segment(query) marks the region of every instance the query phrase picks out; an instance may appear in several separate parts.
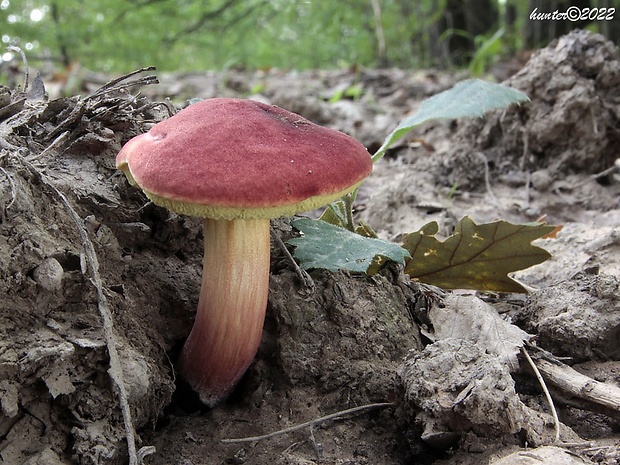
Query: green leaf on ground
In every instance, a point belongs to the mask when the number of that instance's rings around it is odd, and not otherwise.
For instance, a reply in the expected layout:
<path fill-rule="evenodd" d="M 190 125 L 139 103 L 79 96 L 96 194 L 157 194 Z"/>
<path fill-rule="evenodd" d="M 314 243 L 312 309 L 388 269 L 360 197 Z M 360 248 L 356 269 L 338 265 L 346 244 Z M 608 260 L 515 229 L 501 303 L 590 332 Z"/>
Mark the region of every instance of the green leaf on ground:
<path fill-rule="evenodd" d="M 504 108 L 514 103 L 521 103 L 530 100 L 525 94 L 515 89 L 499 84 L 487 82 L 476 79 L 471 79 L 457 83 L 453 88 L 435 95 L 422 103 L 417 113 L 401 121 L 394 131 L 390 133 L 382 145 L 372 157 L 374 163 L 380 159 L 391 145 L 415 127 L 430 121 L 440 119 L 453 119 L 467 117 L 481 117 L 486 111 Z"/>
<path fill-rule="evenodd" d="M 410 252 L 411 258 L 407 260 L 405 271 L 412 279 L 448 289 L 470 289 L 503 292 L 513 292 L 526 293 L 527 291 L 521 284 L 509 277 L 508 273 L 527 268 L 547 260 L 551 255 L 545 250 L 530 244 L 534 240 L 540 238 L 554 230 L 554 226 L 537 223 L 517 225 L 502 221 L 477 225 L 470 217 L 464 217 L 456 226 L 454 234 L 442 242 L 433 236 L 438 232 L 438 223 L 432 222 L 422 227 L 419 231 L 406 236 L 403 247 Z"/>
<path fill-rule="evenodd" d="M 377 272 L 381 263 L 388 259 L 402 264 L 409 253 L 399 245 L 379 239 L 365 237 L 324 221 L 305 218 L 293 220 L 292 225 L 302 233 L 301 237 L 288 240 L 288 243 L 295 246 L 294 257 L 299 260 L 301 267 L 305 269 L 320 268 L 332 271 L 343 270 L 373 274 Z"/>
<path fill-rule="evenodd" d="M 346 218 L 346 205 L 342 200 L 338 200 L 333 202 L 326 207 L 319 219 L 330 224 L 341 227 L 342 228 L 346 228 L 347 221 Z"/>

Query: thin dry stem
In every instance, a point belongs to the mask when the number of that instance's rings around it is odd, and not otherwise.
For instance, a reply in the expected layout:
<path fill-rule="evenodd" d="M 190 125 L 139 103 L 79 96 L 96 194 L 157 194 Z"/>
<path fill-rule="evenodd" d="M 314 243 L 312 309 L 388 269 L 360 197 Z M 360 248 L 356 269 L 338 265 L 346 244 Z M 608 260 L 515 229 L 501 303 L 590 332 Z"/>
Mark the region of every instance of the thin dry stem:
<path fill-rule="evenodd" d="M 521 346 L 521 351 L 524 356 L 528 362 L 534 372 L 536 377 L 542 388 L 551 410 L 554 421 L 555 437 L 555 443 L 559 442 L 560 438 L 560 423 L 558 415 L 554 405 L 553 400 L 544 380 L 538 368 L 534 362 L 525 348 Z"/>
<path fill-rule="evenodd" d="M 29 84 L 29 68 L 27 59 L 25 54 L 23 50 L 19 47 L 10 45 L 12 46 L 7 46 L 7 50 L 10 51 L 15 52 L 20 54 L 24 67 L 24 80 L 23 91 L 26 92 Z"/>
<path fill-rule="evenodd" d="M 549 383 L 558 388 L 561 392 L 565 392 L 573 396 L 609 410 L 609 413 L 615 415 L 620 411 L 620 388 L 610 383 L 601 382 L 580 373 L 571 367 L 557 362 L 542 359 L 537 361 L 537 366 L 539 370 Z"/>
<path fill-rule="evenodd" d="M 338 419 L 348 415 L 352 415 L 357 413 L 374 409 L 392 406 L 395 405 L 392 403 L 374 403 L 356 407 L 341 411 L 312 420 L 293 426 L 274 432 L 258 436 L 229 439 L 222 439 L 221 442 L 227 444 L 241 443 L 259 441 L 272 438 L 281 435 L 290 433 L 308 427 L 312 427 L 333 419 Z"/>
<path fill-rule="evenodd" d="M 484 173 L 485 185 L 487 192 L 491 199 L 494 203 L 500 210 L 503 209 L 499 201 L 493 192 L 491 187 L 490 176 L 490 172 L 488 160 L 486 156 L 481 152 L 476 152 L 476 153 L 483 163 L 484 167 Z"/>
<path fill-rule="evenodd" d="M 16 190 L 14 182 L 11 175 L 4 168 L 0 167 L 0 171 L 4 174 L 8 181 L 10 187 L 11 193 L 11 199 L 8 205 L 4 206 L 4 210 L 8 210 L 14 204 L 16 197 Z"/>
<path fill-rule="evenodd" d="M 156 69 L 154 66 L 150 66 L 139 69 L 118 77 L 109 81 L 85 98 L 86 101 L 100 96 L 112 90 L 116 91 L 118 89 L 135 86 L 147 85 L 157 83 L 157 78 L 154 76 L 145 76 L 133 81 L 121 84 L 120 83 L 134 76 L 147 71 L 152 71 Z"/>
<path fill-rule="evenodd" d="M 270 227 L 270 233 L 271 237 L 279 248 L 280 248 L 285 255 L 287 260 L 294 270 L 303 285 L 305 290 L 310 291 L 314 290 L 314 282 L 312 278 L 307 271 L 303 270 L 297 263 L 289 251 L 284 242 L 276 232 L 273 227 Z"/>

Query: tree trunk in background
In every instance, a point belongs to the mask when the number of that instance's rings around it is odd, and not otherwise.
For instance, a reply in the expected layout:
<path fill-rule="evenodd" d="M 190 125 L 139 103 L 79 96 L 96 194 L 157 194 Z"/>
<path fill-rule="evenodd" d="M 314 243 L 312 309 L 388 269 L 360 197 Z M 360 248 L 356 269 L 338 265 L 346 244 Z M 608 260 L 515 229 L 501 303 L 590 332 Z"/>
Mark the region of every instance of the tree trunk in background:
<path fill-rule="evenodd" d="M 504 24 L 505 32 L 504 37 L 506 38 L 505 43 L 506 49 L 504 53 L 509 56 L 513 55 L 518 50 L 517 37 L 517 26 L 518 10 L 514 3 L 507 3 L 504 12 Z"/>
<path fill-rule="evenodd" d="M 66 36 L 63 34 L 61 25 L 62 19 L 58 4 L 58 1 L 52 1 L 50 5 L 51 13 L 52 18 L 56 27 L 56 37 L 58 49 L 60 52 L 60 59 L 65 69 L 69 68 L 71 64 L 72 59 L 69 52 L 68 42 Z"/>
<path fill-rule="evenodd" d="M 610 20 L 604 20 L 598 21 L 598 31 L 608 39 L 612 41 L 618 46 L 620 43 L 620 0 L 598 0 L 596 3 L 599 9 L 606 8 L 606 15 L 614 19 Z M 615 8 L 612 14 L 608 11 Z"/>
<path fill-rule="evenodd" d="M 433 50 L 432 57 L 438 57 L 445 62 L 433 64 L 448 66 L 463 66 L 467 64 L 475 52 L 475 45 L 474 38 L 479 35 L 493 33 L 497 27 L 499 20 L 499 15 L 496 0 L 468 0 L 464 1 L 448 0 L 441 18 L 434 26 L 439 34 L 447 44 L 448 55 L 440 49 Z M 432 47 L 441 47 L 441 41 L 432 43 Z"/>

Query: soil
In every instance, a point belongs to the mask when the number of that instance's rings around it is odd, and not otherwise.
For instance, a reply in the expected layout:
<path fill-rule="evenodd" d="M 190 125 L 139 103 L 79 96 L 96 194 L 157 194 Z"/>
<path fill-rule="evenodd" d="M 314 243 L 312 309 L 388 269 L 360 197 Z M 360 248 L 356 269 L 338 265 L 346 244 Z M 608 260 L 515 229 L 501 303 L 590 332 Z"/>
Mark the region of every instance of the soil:
<path fill-rule="evenodd" d="M 317 122 L 350 133 L 373 151 L 399 120 L 415 111 L 423 99 L 450 87 L 465 76 L 432 71 L 364 70 L 298 72 L 270 71 L 159 75 L 159 86 L 144 72 L 88 90 L 85 96 L 46 98 L 54 83 L 38 78 L 24 89 L 0 89 L 0 457 L 4 464 L 80 465 L 142 463 L 154 465 L 245 464 L 381 464 L 620 463 L 620 165 L 620 51 L 601 36 L 577 30 L 539 51 L 506 84 L 526 92 L 532 101 L 476 120 L 436 122 L 419 128 L 389 151 L 360 191 L 356 212 L 385 238 L 396 241 L 430 221 L 438 221 L 445 236 L 464 214 L 480 222 L 499 218 L 519 223 L 540 219 L 563 226 L 557 237 L 538 241 L 554 257 L 515 276 L 532 290 L 528 296 L 442 290 L 409 281 L 398 266 L 389 265 L 375 276 L 312 270 L 313 287 L 301 282 L 281 249 L 273 244 L 270 294 L 263 340 L 256 359 L 229 400 L 212 409 L 204 408 L 175 374 L 174 362 L 191 328 L 199 293 L 202 258 L 201 220 L 170 213 L 150 203 L 113 165 L 122 144 L 185 104 L 186 99 L 231 96 L 250 97 L 285 107 Z M 525 353 L 531 354 L 548 383 L 560 421 L 558 425 Z M 273 227 L 284 240 L 296 234 L 288 220 L 277 220 Z M 222 440 L 260 436 L 305 423 L 305 427 L 267 438 L 236 442 Z M 363 91 L 357 98 L 332 98 L 355 84 Z M 575 373 L 590 377 L 585 389 L 574 389 Z M 551 377 L 550 365 L 563 375 Z"/>

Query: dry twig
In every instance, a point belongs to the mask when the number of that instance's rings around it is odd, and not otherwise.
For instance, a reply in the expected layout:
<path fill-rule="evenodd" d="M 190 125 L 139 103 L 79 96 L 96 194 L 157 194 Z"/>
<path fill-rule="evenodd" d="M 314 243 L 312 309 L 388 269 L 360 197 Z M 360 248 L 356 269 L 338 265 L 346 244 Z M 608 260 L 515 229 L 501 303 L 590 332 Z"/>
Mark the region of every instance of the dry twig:
<path fill-rule="evenodd" d="M 156 69 L 154 66 L 149 66 L 118 77 L 106 83 L 84 99 L 87 101 L 101 96 L 110 91 L 116 91 L 120 89 L 135 86 L 149 85 L 157 82 L 157 78 L 151 75 L 142 77 L 136 80 L 120 84 L 121 82 L 125 81 L 129 78 L 147 71 L 152 71 Z"/>
<path fill-rule="evenodd" d="M 305 270 L 301 269 L 293 257 L 280 237 L 271 225 L 270 230 L 271 237 L 279 248 L 281 249 L 285 256 L 297 275 L 301 282 L 304 287 L 304 290 L 311 291 L 314 289 L 314 282 L 310 275 Z"/>
<path fill-rule="evenodd" d="M 9 51 L 15 52 L 20 54 L 24 67 L 24 79 L 23 92 L 26 92 L 29 84 L 29 68 L 26 56 L 23 50 L 19 47 L 11 45 L 7 47 L 8 52 Z"/>
<path fill-rule="evenodd" d="M 551 361 L 540 359 L 535 362 L 542 375 L 547 381 L 561 390 L 574 396 L 594 403 L 616 412 L 620 412 L 620 388 L 611 384 L 597 381 L 589 377 L 578 372 L 572 368 L 559 362 L 553 363 Z"/>
<path fill-rule="evenodd" d="M 12 206 L 16 199 L 16 190 L 14 182 L 12 177 L 10 173 L 7 172 L 4 168 L 0 167 L 0 171 L 4 174 L 8 181 L 10 187 L 11 195 L 11 199 L 7 206 L 3 206 L 3 210 L 7 210 Z"/>
<path fill-rule="evenodd" d="M 309 427 L 315 426 L 330 420 L 341 418 L 345 416 L 373 409 L 393 406 L 393 403 L 374 403 L 360 406 L 331 414 L 293 426 L 274 432 L 258 436 L 248 437 L 244 438 L 224 439 L 221 440 L 222 443 L 229 444 L 249 442 L 253 442 L 268 439 Z"/>
<path fill-rule="evenodd" d="M 554 421 L 555 439 L 555 443 L 559 442 L 560 438 L 560 423 L 558 415 L 554 405 L 553 400 L 544 380 L 537 366 L 534 362 L 529 354 L 524 347 L 521 347 L 521 352 L 524 356 L 528 362 L 534 372 L 537 379 L 544 393 L 548 403 L 551 410 Z"/>
<path fill-rule="evenodd" d="M 493 192 L 491 185 L 490 178 L 490 170 L 488 160 L 486 156 L 481 152 L 476 152 L 476 154 L 482 162 L 484 167 L 484 177 L 486 190 L 489 196 L 495 205 L 501 210 L 503 210 L 503 208 L 499 201 Z"/>

